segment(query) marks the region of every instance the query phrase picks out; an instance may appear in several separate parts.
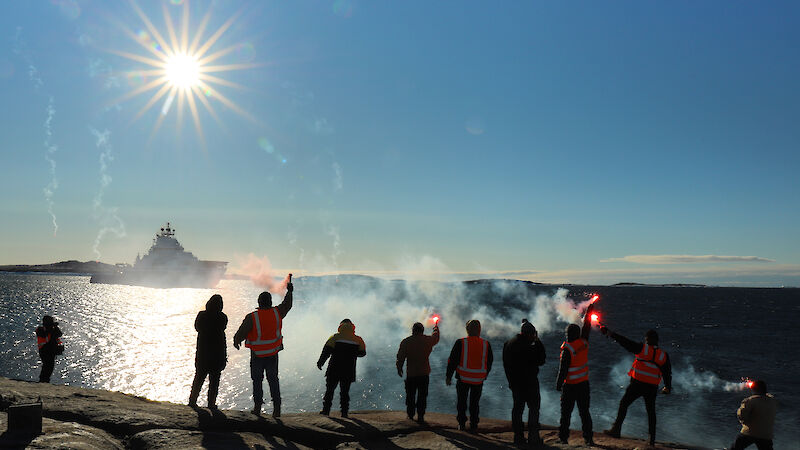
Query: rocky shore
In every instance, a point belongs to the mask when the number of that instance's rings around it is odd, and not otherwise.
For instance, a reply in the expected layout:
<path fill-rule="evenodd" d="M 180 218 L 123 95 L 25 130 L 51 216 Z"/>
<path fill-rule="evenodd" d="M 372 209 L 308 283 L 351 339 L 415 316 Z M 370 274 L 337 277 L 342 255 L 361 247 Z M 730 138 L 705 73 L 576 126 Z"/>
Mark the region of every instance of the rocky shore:
<path fill-rule="evenodd" d="M 335 413 L 328 417 L 314 413 L 288 413 L 277 419 L 267 415 L 258 417 L 246 411 L 228 410 L 218 411 L 150 400 L 117 392 L 68 386 L 59 386 L 0 378 L 0 448 L 163 449 L 217 448 L 222 449 L 308 449 L 343 448 L 362 449 L 489 449 L 514 448 L 510 421 L 483 418 L 477 434 L 458 431 L 454 415 L 434 413 L 426 414 L 427 426 L 422 426 L 406 418 L 403 411 L 353 411 L 347 420 Z M 43 419 L 42 434 L 35 436 L 24 435 L 8 429 L 8 409 L 10 405 L 32 402 L 40 398 L 43 405 Z M 644 441 L 635 439 L 614 439 L 596 432 L 595 439 L 598 449 L 629 449 L 648 448 Z M 569 445 L 557 443 L 557 430 L 546 425 L 541 432 L 547 449 L 585 448 L 579 431 L 573 431 Z M 656 448 L 679 449 L 700 448 L 660 443 Z"/>

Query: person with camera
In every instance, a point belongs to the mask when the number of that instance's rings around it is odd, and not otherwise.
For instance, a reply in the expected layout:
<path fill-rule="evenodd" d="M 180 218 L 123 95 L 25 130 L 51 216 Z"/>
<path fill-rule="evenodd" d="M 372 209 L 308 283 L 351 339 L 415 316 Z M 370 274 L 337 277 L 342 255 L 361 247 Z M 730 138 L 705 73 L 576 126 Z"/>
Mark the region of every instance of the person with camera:
<path fill-rule="evenodd" d="M 39 382 L 44 383 L 49 383 L 54 369 L 55 359 L 56 355 L 61 355 L 64 351 L 64 347 L 61 340 L 62 332 L 52 316 L 45 315 L 42 320 L 42 325 L 38 326 L 35 331 L 37 339 L 38 351 L 40 357 L 43 363 L 39 378 Z"/>

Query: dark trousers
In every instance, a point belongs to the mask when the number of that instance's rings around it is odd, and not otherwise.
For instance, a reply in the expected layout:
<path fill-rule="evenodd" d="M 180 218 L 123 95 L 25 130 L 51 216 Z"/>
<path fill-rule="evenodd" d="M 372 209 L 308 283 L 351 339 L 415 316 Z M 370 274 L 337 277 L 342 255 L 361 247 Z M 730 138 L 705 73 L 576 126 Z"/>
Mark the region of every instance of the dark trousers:
<path fill-rule="evenodd" d="M 196 371 L 192 385 L 189 401 L 190 404 L 196 404 L 201 389 L 207 376 L 209 378 L 208 397 L 208 407 L 216 406 L 216 399 L 218 394 L 221 371 L 217 371 L 211 372 L 206 369 L 196 369 Z"/>
<path fill-rule="evenodd" d="M 54 370 L 55 358 L 55 354 L 44 353 L 40 353 L 40 357 L 43 363 L 39 378 L 39 382 L 49 383 Z"/>
<path fill-rule="evenodd" d="M 323 399 L 323 412 L 329 413 L 331 408 L 335 389 L 338 384 L 340 391 L 340 399 L 341 413 L 346 414 L 349 410 L 349 403 L 350 399 L 349 392 L 352 380 L 341 379 L 332 374 L 326 377 L 326 390 Z"/>
<path fill-rule="evenodd" d="M 754 437 L 746 435 L 739 433 L 736 439 L 731 448 L 731 450 L 742 450 L 751 445 L 755 444 L 758 450 L 773 450 L 773 441 L 769 439 L 759 438 Z"/>
<path fill-rule="evenodd" d="M 523 413 L 526 404 L 528 408 L 528 439 L 531 441 L 538 441 L 539 437 L 540 388 L 539 387 L 538 379 L 534 379 L 524 386 L 512 390 L 513 405 L 512 410 L 512 427 L 516 438 L 520 438 L 524 436 Z"/>
<path fill-rule="evenodd" d="M 483 384 L 469 384 L 458 380 L 456 385 L 457 395 L 457 420 L 459 424 L 465 424 L 467 419 L 467 414 L 466 416 L 468 398 L 469 396 L 469 403 L 470 423 L 471 427 L 477 427 L 479 420 L 479 403 L 482 392 Z"/>
<path fill-rule="evenodd" d="M 593 436 L 592 429 L 593 425 L 589 409 L 590 407 L 590 386 L 588 380 L 577 384 L 564 384 L 562 388 L 561 401 L 561 414 L 559 432 L 559 437 L 563 440 L 567 439 L 569 435 L 569 428 L 573 409 L 576 403 L 582 423 L 582 429 L 584 440 L 590 440 Z"/>
<path fill-rule="evenodd" d="M 253 381 L 253 398 L 256 405 L 263 405 L 263 388 L 262 384 L 265 373 L 268 383 L 273 406 L 279 406 L 281 403 L 281 398 L 278 374 L 278 354 L 266 357 L 257 357 L 251 355 L 250 365 L 251 369 L 251 377 Z"/>
<path fill-rule="evenodd" d="M 628 407 L 639 397 L 643 397 L 648 417 L 648 428 L 651 441 L 655 441 L 656 429 L 656 421 L 655 402 L 658 390 L 658 385 L 643 382 L 631 379 L 628 387 L 620 402 L 617 417 L 613 426 L 616 429 L 620 430 L 623 422 L 626 416 Z"/>
<path fill-rule="evenodd" d="M 426 409 L 429 381 L 429 375 L 422 375 L 418 376 L 409 377 L 405 380 L 406 398 L 407 413 L 410 418 L 414 417 L 415 410 L 419 420 L 423 420 Z"/>

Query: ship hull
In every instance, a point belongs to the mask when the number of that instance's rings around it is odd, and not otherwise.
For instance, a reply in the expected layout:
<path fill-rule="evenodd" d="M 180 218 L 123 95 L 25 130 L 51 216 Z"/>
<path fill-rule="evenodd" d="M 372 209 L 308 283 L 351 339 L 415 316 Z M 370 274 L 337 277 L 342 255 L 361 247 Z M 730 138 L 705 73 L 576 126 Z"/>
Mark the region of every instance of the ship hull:
<path fill-rule="evenodd" d="M 180 270 L 171 270 L 167 269 L 161 270 L 148 269 L 146 270 L 131 268 L 117 272 L 103 273 L 94 274 L 90 279 L 90 283 L 113 284 L 139 286 L 158 288 L 215 288 L 225 272 L 225 267 L 192 271 Z"/>

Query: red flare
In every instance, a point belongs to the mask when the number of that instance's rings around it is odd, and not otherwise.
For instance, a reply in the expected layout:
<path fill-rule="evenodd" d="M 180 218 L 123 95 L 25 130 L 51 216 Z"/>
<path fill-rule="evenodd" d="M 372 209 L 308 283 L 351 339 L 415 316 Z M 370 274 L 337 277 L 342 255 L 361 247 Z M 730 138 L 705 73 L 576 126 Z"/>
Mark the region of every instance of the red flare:
<path fill-rule="evenodd" d="M 594 293 L 590 300 L 591 302 L 591 304 L 594 304 L 598 299 L 599 301 L 599 295 Z"/>
<path fill-rule="evenodd" d="M 591 321 L 597 323 L 599 323 L 599 315 L 597 314 L 591 314 Z"/>
<path fill-rule="evenodd" d="M 434 315 L 432 318 L 434 325 L 437 325 L 439 320 L 440 320 L 440 316 L 438 315 Z"/>
<path fill-rule="evenodd" d="M 751 380 L 746 380 L 746 386 L 751 389 L 753 388 L 754 382 Z"/>

